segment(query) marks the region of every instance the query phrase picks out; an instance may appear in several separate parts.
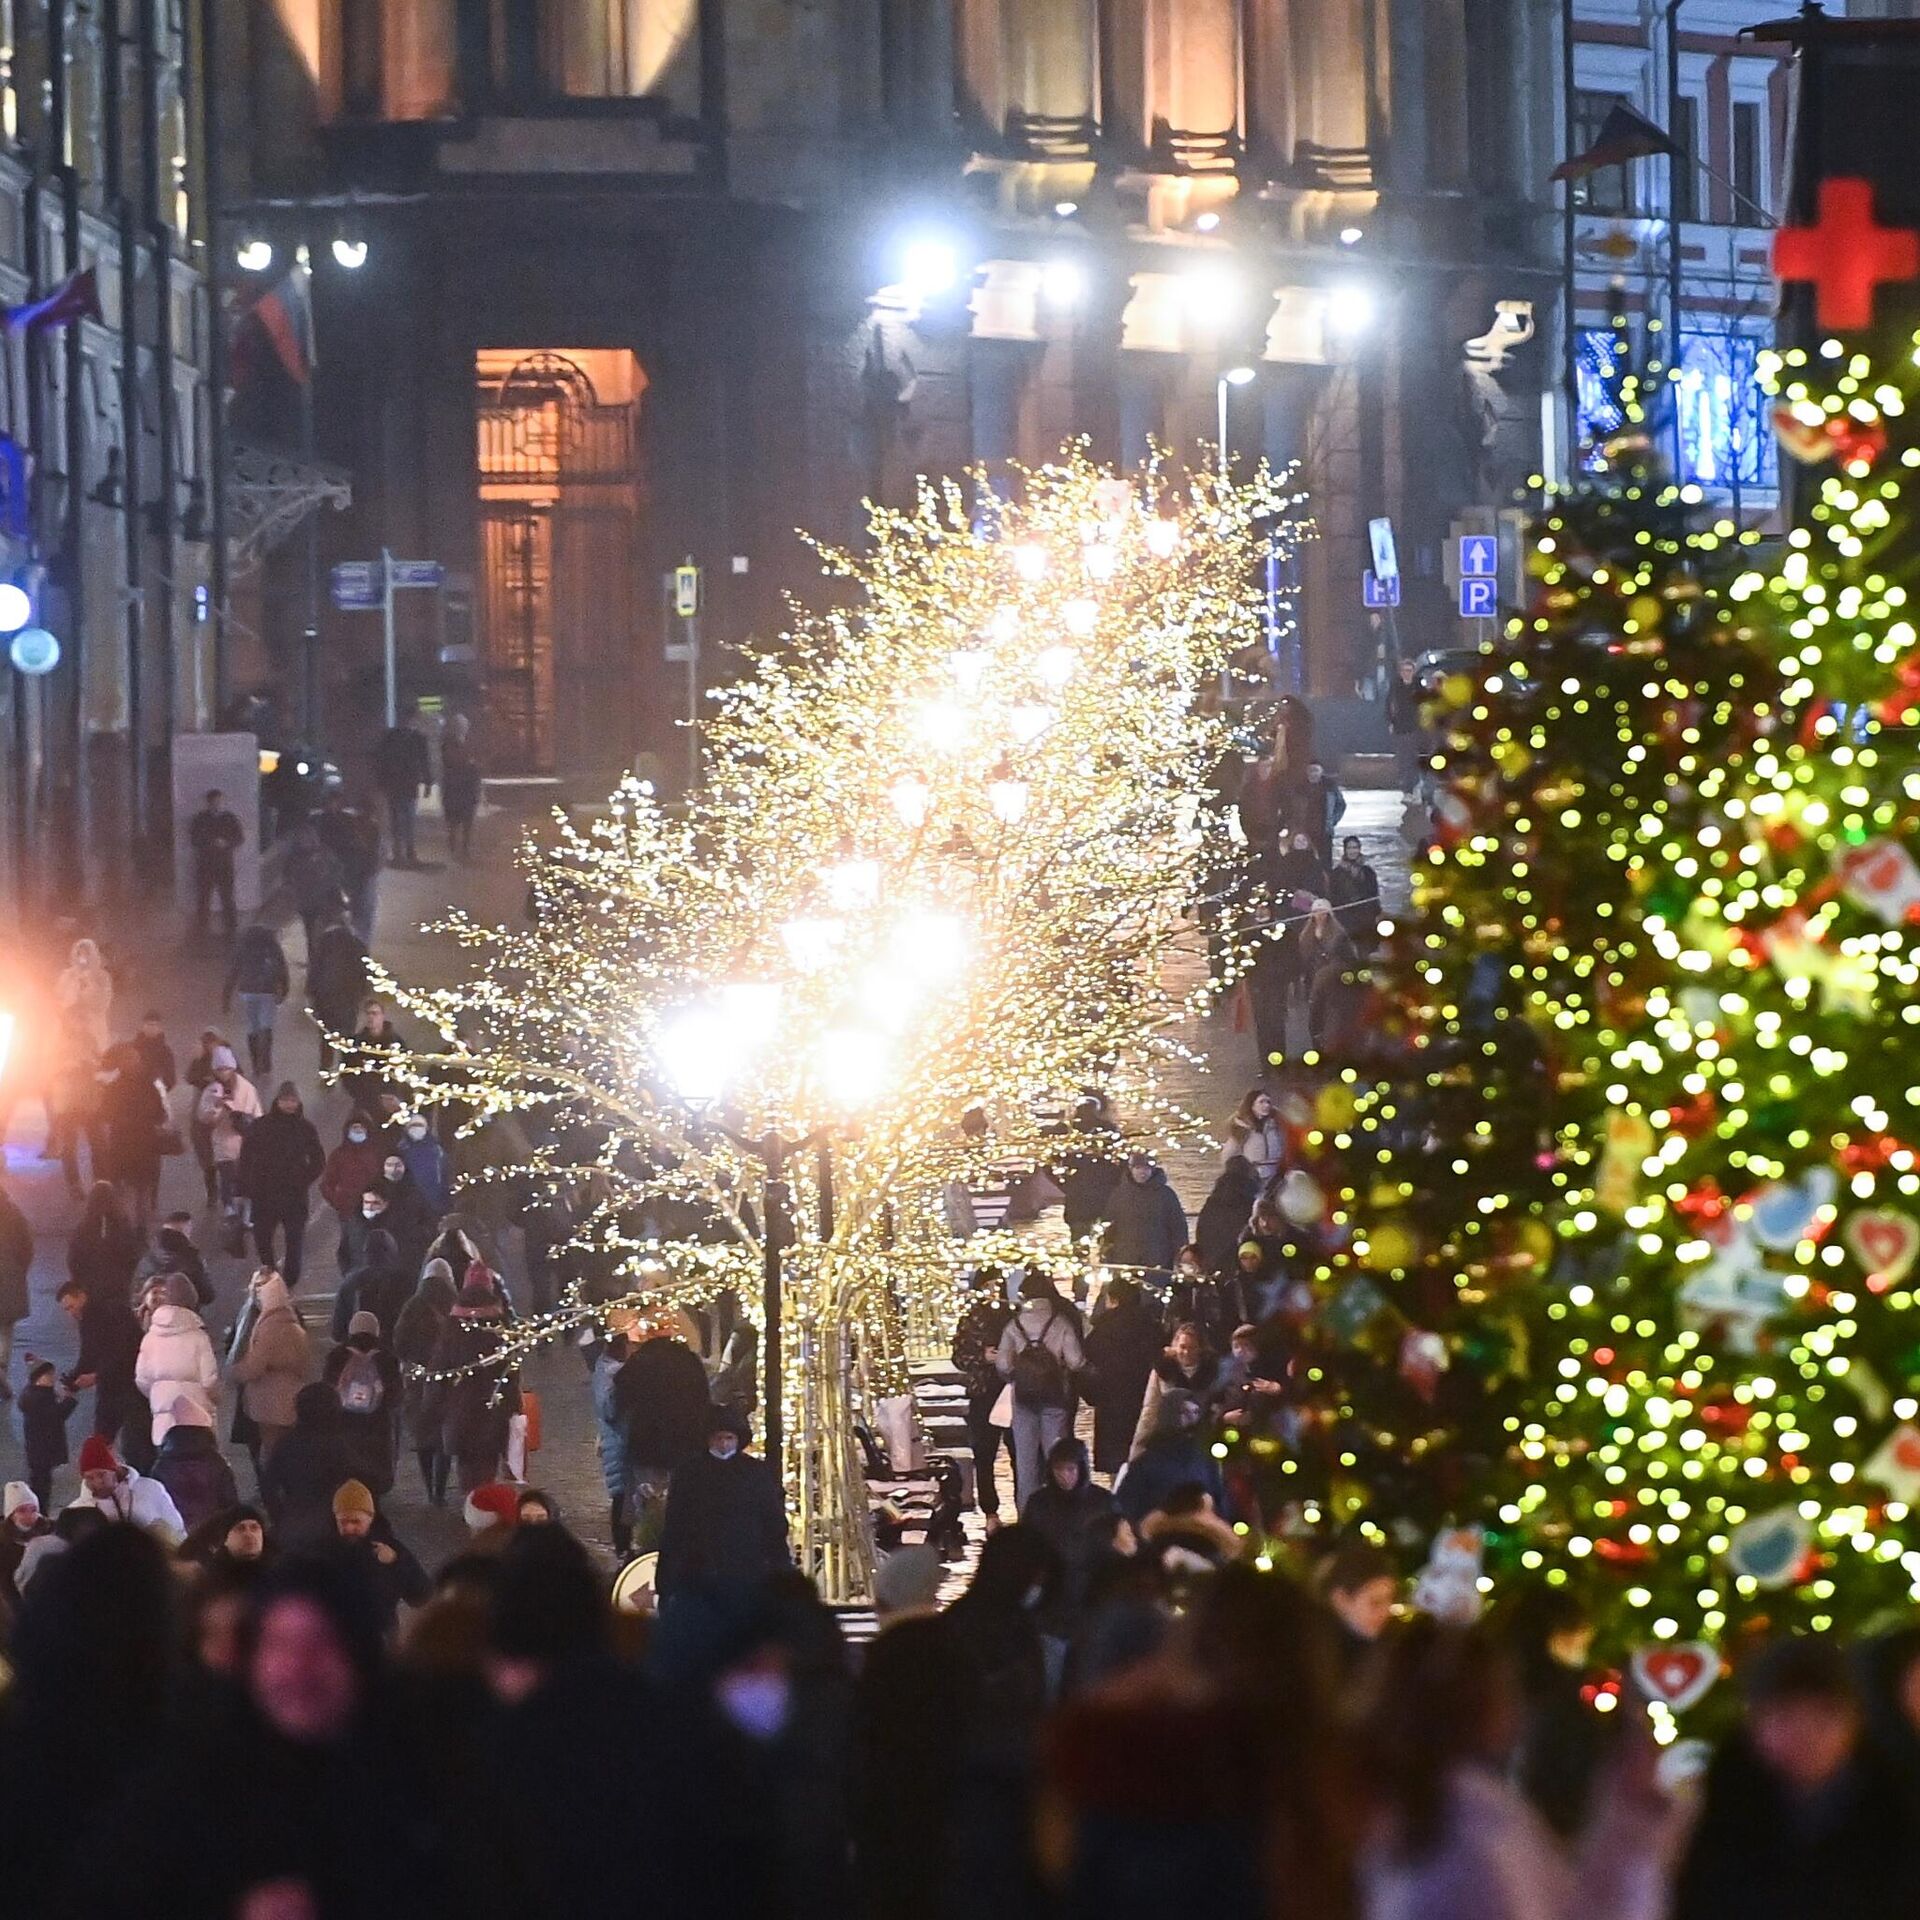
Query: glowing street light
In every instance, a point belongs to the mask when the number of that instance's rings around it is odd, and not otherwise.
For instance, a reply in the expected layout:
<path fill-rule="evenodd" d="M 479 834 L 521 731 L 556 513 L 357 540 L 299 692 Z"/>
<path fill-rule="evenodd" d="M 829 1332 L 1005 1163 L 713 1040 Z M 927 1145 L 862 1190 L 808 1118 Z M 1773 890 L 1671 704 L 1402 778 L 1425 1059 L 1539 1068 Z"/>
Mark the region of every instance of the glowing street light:
<path fill-rule="evenodd" d="M 1042 684 L 1056 691 L 1064 687 L 1072 677 L 1078 666 L 1078 656 L 1072 648 L 1062 645 L 1045 648 L 1034 660 L 1034 672 Z"/>
<path fill-rule="evenodd" d="M 275 251 L 269 241 L 257 236 L 246 238 L 236 250 L 236 263 L 244 272 L 263 273 L 273 265 Z"/>
<path fill-rule="evenodd" d="M 949 653 L 947 664 L 956 685 L 965 697 L 971 698 L 977 695 L 987 670 L 991 663 L 991 655 L 981 648 L 961 648 Z"/>
<path fill-rule="evenodd" d="M 869 909 L 876 904 L 880 893 L 881 875 L 879 863 L 872 858 L 848 857 L 823 870 L 822 878 L 829 903 L 840 912 L 855 912 Z"/>
<path fill-rule="evenodd" d="M 1003 761 L 986 787 L 990 810 L 1003 825 L 1016 826 L 1027 811 L 1030 795 L 1027 783 L 1014 775 Z"/>
<path fill-rule="evenodd" d="M 1077 638 L 1087 638 L 1095 632 L 1099 617 L 1099 604 L 1091 599 L 1077 598 L 1065 603 L 1062 609 L 1062 621 L 1069 634 Z"/>
<path fill-rule="evenodd" d="M 1338 335 L 1349 337 L 1364 331 L 1371 325 L 1375 315 L 1375 301 L 1371 289 L 1360 282 L 1348 281 L 1335 284 L 1328 292 L 1326 308 L 1327 326 Z"/>
<path fill-rule="evenodd" d="M 916 776 L 907 775 L 896 781 L 890 789 L 890 800 L 896 815 L 908 829 L 917 829 L 925 823 L 930 808 L 931 790 L 928 783 Z"/>
<path fill-rule="evenodd" d="M 1048 567 L 1048 556 L 1046 548 L 1036 543 L 1022 543 L 1010 549 L 1015 572 L 1025 581 L 1036 582 L 1045 577 Z"/>
<path fill-rule="evenodd" d="M 338 235 L 331 241 L 332 258 L 338 266 L 347 271 L 357 271 L 365 265 L 369 256 L 369 244 L 365 239 L 346 235 Z"/>
<path fill-rule="evenodd" d="M 1256 377 L 1256 369 L 1249 365 L 1239 364 L 1225 369 L 1220 375 L 1216 384 L 1218 440 L 1218 472 L 1225 478 L 1229 471 L 1228 428 L 1228 393 L 1230 388 L 1243 387 L 1253 382 Z"/>
<path fill-rule="evenodd" d="M 912 240 L 905 246 L 902 256 L 902 281 L 907 288 L 918 300 L 932 299 L 950 290 L 958 278 L 958 260 L 956 250 L 949 241 L 929 236 Z"/>
<path fill-rule="evenodd" d="M 16 581 L 0 581 L 0 635 L 16 633 L 28 625 L 33 617 L 33 601 L 27 590 Z"/>
<path fill-rule="evenodd" d="M 1077 262 L 1065 259 L 1053 259 L 1043 265 L 1041 277 L 1041 291 L 1048 305 L 1058 308 L 1071 308 L 1079 303 L 1085 289 L 1085 274 Z"/>
<path fill-rule="evenodd" d="M 1163 559 L 1170 558 L 1178 550 L 1180 535 L 1178 523 L 1170 519 L 1155 517 L 1148 520 L 1144 539 L 1149 551 L 1154 557 Z"/>
<path fill-rule="evenodd" d="M 817 972 L 830 962 L 838 947 L 844 931 L 843 922 L 822 916 L 799 916 L 782 924 L 777 931 L 792 964 L 803 973 Z"/>
<path fill-rule="evenodd" d="M 945 753 L 958 752 L 966 747 L 971 732 L 966 710 L 953 701 L 929 698 L 918 703 L 913 715 L 914 732 L 923 745 L 932 750 Z"/>
<path fill-rule="evenodd" d="M 893 1062 L 887 1037 L 869 1027 L 837 1029 L 823 1037 L 815 1056 L 816 1076 L 827 1099 L 844 1113 L 857 1112 L 872 1104 L 885 1090 L 892 1076 Z"/>
<path fill-rule="evenodd" d="M 1008 727 L 1017 743 L 1023 746 L 1030 745 L 1041 737 L 1054 723 L 1058 716 L 1053 707 L 1037 702 L 1023 702 L 1015 705 L 1008 712 Z"/>

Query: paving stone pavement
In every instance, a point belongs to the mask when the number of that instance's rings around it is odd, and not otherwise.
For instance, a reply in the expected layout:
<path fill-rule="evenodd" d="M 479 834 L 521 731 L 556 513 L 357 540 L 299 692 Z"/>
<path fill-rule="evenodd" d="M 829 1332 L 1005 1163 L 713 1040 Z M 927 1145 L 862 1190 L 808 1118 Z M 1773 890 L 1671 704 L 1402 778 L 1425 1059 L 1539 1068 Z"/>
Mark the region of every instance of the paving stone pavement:
<path fill-rule="evenodd" d="M 428 868 L 383 873 L 374 952 L 397 978 L 430 986 L 450 977 L 451 945 L 426 929 L 454 906 L 493 922 L 519 918 L 525 891 L 509 859 L 525 817 L 492 812 L 476 832 L 476 864 L 461 867 L 449 859 L 436 812 L 423 812 L 421 841 Z M 128 932 L 107 931 L 118 961 L 112 1030 L 128 1035 L 148 1006 L 159 1010 L 183 1065 L 207 1024 L 237 1036 L 241 1027 L 220 1014 L 225 947 L 184 938 L 176 915 Z M 41 1159 L 45 1122 L 36 1101 L 18 1106 L 4 1147 L 7 1178 L 36 1233 L 30 1315 L 17 1327 L 11 1383 L 18 1390 L 27 1352 L 70 1366 L 76 1350 L 75 1329 L 54 1302 L 78 1206 L 68 1198 L 58 1163 Z M 582 1357 L 558 1343 L 533 1357 L 523 1379 L 542 1396 L 544 1444 L 529 1472 L 586 1541 L 612 1556 Z M 329 1149 L 338 1142 L 348 1103 L 340 1091 L 320 1085 L 315 1032 L 301 1010 L 304 945 L 298 922 L 282 930 L 296 987 L 280 1018 L 273 1080 L 294 1079 Z M 1209 1064 L 1170 1081 L 1168 1090 L 1193 1110 L 1221 1123 L 1256 1075 L 1254 1042 L 1217 1014 L 1188 1036 L 1210 1054 Z M 199 1171 L 189 1156 L 164 1163 L 161 1209 L 196 1206 L 195 1238 L 207 1253 L 219 1297 L 205 1317 L 218 1344 L 232 1324 L 253 1262 L 218 1252 L 215 1216 L 203 1207 Z M 1405 899 L 1407 865 L 1397 793 L 1354 792 L 1342 830 L 1361 834 L 1391 910 Z M 455 1551 L 465 1534 L 457 1511 L 428 1506 L 411 1456 L 403 1454 L 396 1486 L 386 1505 L 396 1531 L 432 1567 Z M 332 1214 L 316 1201 L 300 1297 L 320 1354 L 326 1350 L 325 1322 L 338 1272 Z M 1197 1209 L 1213 1179 L 1218 1154 L 1209 1143 L 1195 1142 L 1168 1156 L 1170 1178 L 1191 1212 Z M 17 1417 L 9 1406 L 0 1419 L 0 1479 L 24 1475 Z M 510 1230 L 498 1252 L 511 1285 L 523 1281 L 523 1250 Z M 244 1496 L 252 1493 L 251 1470 L 241 1449 L 227 1448 Z M 70 1466 L 55 1476 L 56 1505 L 79 1490 Z M 74 1453 L 91 1420 L 89 1395 L 70 1426 Z M 231 1407 L 222 1403 L 219 1431 L 227 1432 Z"/>

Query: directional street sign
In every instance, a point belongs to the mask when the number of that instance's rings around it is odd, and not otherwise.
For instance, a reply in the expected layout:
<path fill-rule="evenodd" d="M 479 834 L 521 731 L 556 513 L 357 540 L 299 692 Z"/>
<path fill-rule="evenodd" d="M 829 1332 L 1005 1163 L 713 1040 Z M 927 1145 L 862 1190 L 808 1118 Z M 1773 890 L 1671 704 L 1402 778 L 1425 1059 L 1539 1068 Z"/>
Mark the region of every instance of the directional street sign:
<path fill-rule="evenodd" d="M 1459 586 L 1459 613 L 1463 619 L 1493 619 L 1497 617 L 1497 583 L 1493 578 L 1463 574 Z M 1463 550 L 1467 543 L 1463 541 Z"/>
<path fill-rule="evenodd" d="M 390 563 L 392 585 L 396 590 L 409 589 L 439 589 L 444 583 L 444 564 L 433 560 L 408 560 L 394 559 Z"/>
<path fill-rule="evenodd" d="M 1383 578 L 1371 570 L 1363 571 L 1362 588 L 1363 606 L 1370 610 L 1382 610 L 1399 607 L 1401 598 L 1401 584 L 1398 575 Z"/>
<path fill-rule="evenodd" d="M 689 563 L 678 566 L 674 571 L 674 611 L 680 618 L 691 618 L 699 612 L 701 577 L 699 566 Z"/>
<path fill-rule="evenodd" d="M 381 562 L 377 561 L 338 562 L 330 570 L 330 597 L 335 608 L 341 610 L 378 610 L 384 601 Z"/>
<path fill-rule="evenodd" d="M 1467 534 L 1459 538 L 1459 573 L 1463 582 L 1468 579 L 1496 579 L 1498 571 L 1498 540 L 1495 534 Z"/>
<path fill-rule="evenodd" d="M 1369 519 L 1368 530 L 1374 573 L 1383 580 L 1397 579 L 1399 574 L 1396 546 L 1391 521 L 1386 516 Z"/>

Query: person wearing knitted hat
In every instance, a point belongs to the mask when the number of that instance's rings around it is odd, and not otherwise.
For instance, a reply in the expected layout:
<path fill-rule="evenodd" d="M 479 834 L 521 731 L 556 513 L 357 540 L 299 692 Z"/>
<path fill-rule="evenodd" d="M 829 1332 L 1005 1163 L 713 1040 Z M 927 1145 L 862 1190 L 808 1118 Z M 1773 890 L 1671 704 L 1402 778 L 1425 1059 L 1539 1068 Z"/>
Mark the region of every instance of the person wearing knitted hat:
<path fill-rule="evenodd" d="M 46 1517 L 36 1494 L 24 1481 L 9 1481 L 0 1495 L 0 1597 L 17 1606 L 19 1598 L 15 1583 L 15 1577 L 28 1543 L 53 1532 L 52 1521 Z"/>
<path fill-rule="evenodd" d="M 359 1479 L 349 1479 L 336 1490 L 331 1501 L 334 1529 L 342 1556 L 358 1565 L 379 1600 L 384 1634 L 392 1635 L 401 1605 L 422 1606 L 432 1594 L 432 1583 L 414 1554 L 395 1538 L 379 1511 L 372 1491 Z"/>
<path fill-rule="evenodd" d="M 106 1438 L 96 1433 L 83 1442 L 78 1461 L 83 1489 L 65 1511 L 96 1509 L 109 1522 L 129 1524 L 141 1529 L 170 1551 L 180 1545 L 187 1533 L 169 1492 L 159 1480 L 144 1476 L 122 1463 Z"/>
<path fill-rule="evenodd" d="M 156 1456 L 151 1475 L 165 1487 L 190 1535 L 215 1515 L 238 1504 L 239 1495 L 234 1475 L 215 1438 L 212 1416 L 196 1397 L 182 1392 L 170 1408 L 170 1422 Z"/>
<path fill-rule="evenodd" d="M 379 1317 L 368 1309 L 355 1311 L 348 1320 L 345 1339 L 328 1353 L 322 1368 L 322 1381 L 334 1390 L 339 1403 L 339 1425 L 354 1460 L 355 1475 L 383 1498 L 393 1486 L 398 1419 L 402 1401 L 402 1380 L 398 1361 L 384 1342 Z"/>

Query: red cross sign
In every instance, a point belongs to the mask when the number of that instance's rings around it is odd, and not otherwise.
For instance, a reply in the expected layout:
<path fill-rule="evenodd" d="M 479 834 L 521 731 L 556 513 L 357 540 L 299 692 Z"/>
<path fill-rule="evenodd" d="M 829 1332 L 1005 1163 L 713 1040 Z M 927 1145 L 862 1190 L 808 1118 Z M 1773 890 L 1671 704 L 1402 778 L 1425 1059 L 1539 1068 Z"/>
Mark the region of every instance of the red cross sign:
<path fill-rule="evenodd" d="M 1878 284 L 1911 280 L 1920 275 L 1920 232 L 1905 228 L 1886 228 L 1875 225 L 1872 186 L 1866 179 L 1847 177 L 1823 180 L 1818 191 L 1818 220 L 1814 226 L 1781 228 L 1773 238 L 1773 267 L 1782 282 L 1812 282 L 1815 288 L 1815 317 L 1820 327 L 1844 330 L 1864 329 L 1872 324 L 1875 290 Z"/>

